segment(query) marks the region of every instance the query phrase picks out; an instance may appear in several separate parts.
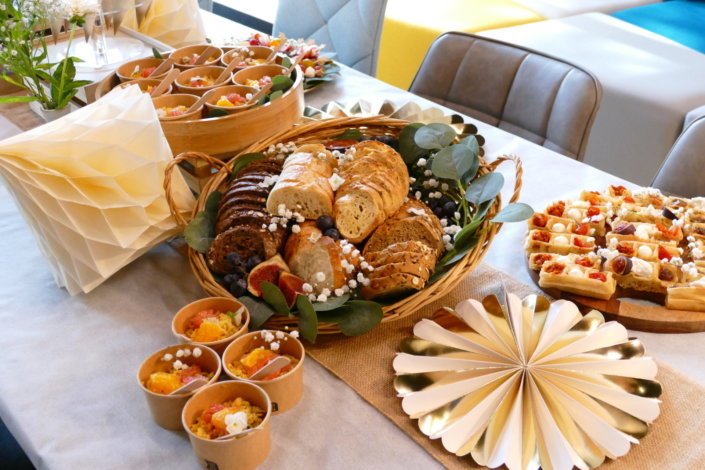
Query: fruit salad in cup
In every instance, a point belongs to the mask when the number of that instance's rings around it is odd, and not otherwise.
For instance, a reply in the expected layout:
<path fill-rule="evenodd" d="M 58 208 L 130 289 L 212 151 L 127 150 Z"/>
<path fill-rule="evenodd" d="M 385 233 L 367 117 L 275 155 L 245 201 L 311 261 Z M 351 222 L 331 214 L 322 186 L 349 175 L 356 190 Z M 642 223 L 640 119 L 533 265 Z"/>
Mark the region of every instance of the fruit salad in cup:
<path fill-rule="evenodd" d="M 215 104 L 216 106 L 225 107 L 232 107 L 244 105 L 248 100 L 252 98 L 252 94 L 244 95 L 244 96 L 238 93 L 230 93 L 219 97 Z"/>
<path fill-rule="evenodd" d="M 213 404 L 204 410 L 194 423 L 190 424 L 190 429 L 195 435 L 205 439 L 214 439 L 231 434 L 235 434 L 260 425 L 265 415 L 265 411 L 242 398 L 238 397 L 233 400 L 226 401 L 222 403 Z"/>
<path fill-rule="evenodd" d="M 195 65 L 196 62 L 200 56 L 197 52 L 192 54 L 182 56 L 179 60 L 182 65 Z M 205 63 L 208 64 L 215 62 L 217 58 L 212 56 L 207 59 Z"/>
<path fill-rule="evenodd" d="M 142 68 L 138 65 L 136 65 L 129 78 L 134 79 L 146 78 L 150 77 L 152 73 L 156 70 L 157 67 L 142 67 Z"/>
<path fill-rule="evenodd" d="M 147 389 L 154 393 L 167 395 L 196 379 L 203 379 L 208 380 L 213 377 L 213 372 L 204 371 L 198 364 L 189 364 L 190 358 L 197 358 L 201 356 L 202 351 L 199 347 L 178 349 L 175 355 L 168 353 L 164 355 L 161 359 L 165 366 L 163 370 L 159 370 L 151 373 L 144 384 Z"/>
<path fill-rule="evenodd" d="M 162 107 L 157 109 L 157 114 L 159 118 L 176 117 L 181 116 L 185 114 L 188 108 L 183 105 L 172 107 Z"/>
<path fill-rule="evenodd" d="M 203 76 L 195 76 L 190 78 L 187 82 L 182 85 L 195 88 L 202 88 L 209 87 L 213 86 L 215 82 L 215 78 L 211 77 Z"/>
<path fill-rule="evenodd" d="M 269 349 L 255 348 L 242 356 L 239 360 L 234 361 L 227 366 L 230 371 L 236 376 L 244 379 L 248 379 L 263 367 L 276 358 L 281 356 L 286 357 L 291 361 L 290 364 L 259 380 L 269 381 L 282 376 L 291 371 L 298 363 L 298 359 L 293 356 L 286 354 L 280 354 Z"/>
<path fill-rule="evenodd" d="M 189 321 L 185 334 L 191 341 L 205 343 L 222 340 L 232 335 L 242 327 L 244 307 L 242 307 L 236 312 L 222 312 L 211 309 L 203 310 L 195 314 Z"/>
<path fill-rule="evenodd" d="M 272 82 L 272 77 L 266 75 L 264 76 L 263 76 L 258 79 L 248 79 L 245 81 L 245 85 L 258 88 L 262 88 L 271 84 Z"/>

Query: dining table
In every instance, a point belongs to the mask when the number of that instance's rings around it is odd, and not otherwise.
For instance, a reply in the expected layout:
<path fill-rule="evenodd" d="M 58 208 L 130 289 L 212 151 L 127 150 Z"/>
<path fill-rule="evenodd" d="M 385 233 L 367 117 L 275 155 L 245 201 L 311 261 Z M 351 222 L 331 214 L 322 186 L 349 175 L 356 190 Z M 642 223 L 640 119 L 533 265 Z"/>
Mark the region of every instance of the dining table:
<path fill-rule="evenodd" d="M 0 183 L 0 343 L 4 352 L 0 373 L 0 417 L 38 470 L 165 468 L 175 470 L 199 468 L 185 432 L 163 430 L 152 421 L 137 378 L 137 369 L 143 360 L 158 349 L 176 343 L 170 328 L 173 315 L 183 306 L 206 295 L 194 277 L 186 257 L 166 243 L 152 249 L 91 292 L 73 296 L 57 287 L 45 258 L 7 188 Z M 304 362 L 305 389 L 301 402 L 291 410 L 272 418 L 272 449 L 261 469 L 368 469 L 407 470 L 443 468 L 441 464 L 336 376 L 311 359 Z M 488 162 L 506 154 L 518 155 L 523 163 L 523 186 L 520 200 L 539 210 L 555 199 L 578 199 L 581 189 L 605 190 L 610 183 L 634 187 L 633 183 L 554 152 L 509 133 L 465 116 L 485 139 L 485 156 Z M 456 112 L 342 65 L 339 77 L 305 94 L 306 105 L 319 108 L 330 102 L 379 101 L 387 100 L 399 106 L 412 101 L 422 109 L 438 108 L 448 115 Z M 705 385 L 705 371 L 701 362 L 705 349 L 705 333 L 664 334 L 629 331 L 644 342 L 649 354 Z M 504 224 L 482 262 L 524 283 L 534 285 L 525 264 L 523 245 L 526 223 Z M 21 124 L 7 119 L 7 109 L 0 105 L 0 139 L 27 130 Z M 501 166 L 507 184 L 503 196 L 506 202 L 513 186 L 514 168 Z M 379 358 L 389 369 L 389 381 L 393 380 L 392 356 Z"/>

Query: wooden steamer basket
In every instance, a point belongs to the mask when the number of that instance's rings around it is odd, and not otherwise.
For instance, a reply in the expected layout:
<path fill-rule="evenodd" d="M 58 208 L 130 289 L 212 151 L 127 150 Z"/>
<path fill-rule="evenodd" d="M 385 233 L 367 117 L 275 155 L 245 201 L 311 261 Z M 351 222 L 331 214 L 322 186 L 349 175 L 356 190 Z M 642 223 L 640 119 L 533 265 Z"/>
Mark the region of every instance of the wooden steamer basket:
<path fill-rule="evenodd" d="M 310 122 L 279 133 L 269 138 L 253 144 L 226 163 L 203 154 L 195 152 L 187 152 L 177 156 L 167 167 L 165 182 L 166 195 L 175 218 L 183 227 L 188 223 L 177 211 L 170 194 L 170 173 L 181 160 L 201 158 L 219 170 L 203 187 L 191 217 L 204 209 L 206 200 L 209 194 L 227 184 L 234 164 L 240 156 L 248 153 L 262 152 L 275 143 L 295 141 L 297 145 L 325 142 L 349 128 L 361 128 L 366 135 L 375 136 L 390 134 L 397 136 L 409 122 L 380 116 L 372 117 L 342 117 Z M 384 316 L 381 322 L 388 322 L 408 316 L 428 304 L 449 293 L 479 264 L 503 224 L 489 222 L 502 208 L 501 196 L 498 195 L 479 230 L 486 229 L 480 236 L 477 245 L 452 267 L 447 274 L 422 290 L 383 308 Z M 188 256 L 191 267 L 199 283 L 210 296 L 232 297 L 228 290 L 217 282 L 208 268 L 205 256 L 189 247 Z M 496 170 L 499 165 L 506 161 L 512 161 L 517 169 L 514 190 L 509 202 L 517 202 L 521 190 L 523 170 L 521 162 L 517 156 L 503 156 L 488 165 L 483 159 L 478 175 L 485 174 Z M 263 326 L 267 328 L 280 330 L 298 325 L 298 318 L 275 314 Z M 318 333 L 323 334 L 340 334 L 337 324 L 321 322 L 318 326 Z"/>
<path fill-rule="evenodd" d="M 159 121 L 174 155 L 195 150 L 216 156 L 228 158 L 238 151 L 262 139 L 288 130 L 301 119 L 305 108 L 303 87 L 304 75 L 297 70 L 293 75 L 294 82 L 291 88 L 279 98 L 267 104 L 226 116 L 193 120 Z M 119 84 L 119 78 L 113 73 L 100 82 L 96 90 L 96 100 Z"/>

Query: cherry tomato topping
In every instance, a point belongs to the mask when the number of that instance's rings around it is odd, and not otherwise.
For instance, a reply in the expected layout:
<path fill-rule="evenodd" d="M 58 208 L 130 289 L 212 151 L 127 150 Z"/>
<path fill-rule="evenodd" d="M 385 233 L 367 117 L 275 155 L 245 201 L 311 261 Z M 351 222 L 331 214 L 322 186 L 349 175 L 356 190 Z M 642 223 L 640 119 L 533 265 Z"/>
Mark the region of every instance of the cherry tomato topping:
<path fill-rule="evenodd" d="M 634 254 L 634 249 L 632 245 L 627 243 L 621 242 L 616 247 L 619 252 L 628 256 L 633 256 Z"/>
<path fill-rule="evenodd" d="M 565 202 L 563 201 L 558 201 L 548 208 L 547 211 L 548 214 L 553 216 L 560 217 L 562 216 L 565 210 Z"/>
<path fill-rule="evenodd" d="M 592 242 L 586 241 L 584 241 L 580 238 L 576 237 L 574 240 L 573 244 L 578 247 L 582 248 L 586 248 L 591 247 L 593 246 Z"/>
<path fill-rule="evenodd" d="M 217 404 L 210 407 L 205 411 L 203 413 L 203 419 L 205 423 L 210 423 L 213 415 L 214 414 L 221 410 L 225 408 L 225 406 L 221 404 Z"/>
<path fill-rule="evenodd" d="M 574 230 L 573 232 L 576 234 L 581 235 L 587 235 L 589 230 L 589 226 L 585 223 L 580 222 L 578 225 Z"/>
<path fill-rule="evenodd" d="M 607 279 L 605 274 L 601 272 L 592 272 L 594 273 L 589 273 L 588 277 L 591 279 L 594 279 L 599 280 L 603 282 L 606 282 Z"/>
<path fill-rule="evenodd" d="M 658 253 L 658 258 L 661 260 L 665 259 L 669 261 L 672 259 L 673 255 L 666 249 L 662 246 L 659 246 Z"/>
<path fill-rule="evenodd" d="M 565 269 L 565 265 L 561 263 L 552 263 L 543 267 L 544 271 L 548 273 L 554 274 L 558 274 L 562 273 Z"/>
<path fill-rule="evenodd" d="M 550 232 L 538 231 L 532 235 L 532 240 L 544 242 L 549 242 L 551 238 Z"/>
<path fill-rule="evenodd" d="M 541 253 L 543 254 L 537 254 L 534 258 L 534 263 L 538 266 L 542 266 L 545 262 L 550 261 L 553 257 L 549 254 L 545 254 Z"/>
<path fill-rule="evenodd" d="M 575 263 L 582 266 L 587 267 L 592 267 L 593 263 L 590 259 L 589 257 L 585 256 L 577 258 L 576 257 Z"/>
<path fill-rule="evenodd" d="M 591 207 L 589 208 L 588 208 L 586 213 L 587 217 L 593 217 L 599 215 L 601 212 L 599 208 L 595 207 Z"/>
<path fill-rule="evenodd" d="M 533 216 L 533 217 L 532 221 L 533 225 L 540 227 L 545 227 L 546 226 L 548 217 L 544 214 L 538 213 Z"/>

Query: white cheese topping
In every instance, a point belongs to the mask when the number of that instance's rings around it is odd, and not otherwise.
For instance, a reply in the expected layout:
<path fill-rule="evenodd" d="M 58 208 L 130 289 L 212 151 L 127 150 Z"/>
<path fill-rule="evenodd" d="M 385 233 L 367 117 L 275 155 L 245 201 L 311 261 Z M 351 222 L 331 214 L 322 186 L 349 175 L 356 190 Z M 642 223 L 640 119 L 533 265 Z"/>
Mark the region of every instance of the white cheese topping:
<path fill-rule="evenodd" d="M 570 276 L 578 277 L 582 277 L 583 273 L 579 268 L 575 267 L 570 270 L 568 274 Z"/>
<path fill-rule="evenodd" d="M 570 218 L 574 220 L 579 221 L 582 219 L 582 215 L 580 210 L 576 208 L 572 208 L 568 210 L 567 215 Z"/>
<path fill-rule="evenodd" d="M 631 258 L 632 262 L 632 271 L 637 277 L 651 278 L 653 273 L 653 268 L 651 264 L 639 258 L 635 257 Z"/>
<path fill-rule="evenodd" d="M 558 222 L 552 225 L 554 226 L 551 227 L 551 231 L 560 233 L 565 232 L 566 228 L 565 225 L 559 222 Z"/>
<path fill-rule="evenodd" d="M 653 252 L 649 247 L 645 245 L 640 245 L 637 251 L 637 255 L 639 258 L 646 259 L 650 258 L 653 254 Z"/>
<path fill-rule="evenodd" d="M 556 236 L 553 240 L 555 245 L 558 246 L 566 246 L 570 243 L 569 242 L 568 238 L 564 236 Z"/>

